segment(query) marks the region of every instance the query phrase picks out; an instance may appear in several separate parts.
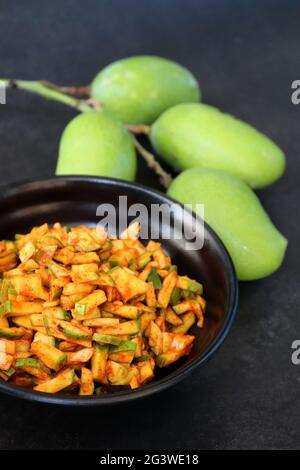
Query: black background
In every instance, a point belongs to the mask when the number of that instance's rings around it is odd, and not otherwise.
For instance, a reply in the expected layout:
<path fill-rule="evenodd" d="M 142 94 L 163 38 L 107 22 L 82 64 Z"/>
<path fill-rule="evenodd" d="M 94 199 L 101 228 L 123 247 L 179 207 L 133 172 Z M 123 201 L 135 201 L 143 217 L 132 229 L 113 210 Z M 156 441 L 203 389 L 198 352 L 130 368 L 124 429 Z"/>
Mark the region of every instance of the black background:
<path fill-rule="evenodd" d="M 284 0 L 194 0 L 92 0 L 10 1 L 0 0 L 0 53 L 1 74 L 7 77 L 32 79 L 43 78 L 62 84 L 88 84 L 99 69 L 117 58 L 140 53 L 153 53 L 173 59 L 189 67 L 200 81 L 205 101 L 243 118 L 274 139 L 285 151 L 288 157 L 288 167 L 285 176 L 273 186 L 258 193 L 273 219 L 290 241 L 285 263 L 278 273 L 262 281 L 242 284 L 238 317 L 227 341 L 211 362 L 174 388 L 154 397 L 123 407 L 111 409 L 73 410 L 33 404 L 1 395 L 0 400 L 0 449 L 135 449 L 206 448 L 211 449 L 300 448 L 300 369 L 291 364 L 291 342 L 300 337 L 299 248 L 299 135 L 300 107 L 291 103 L 291 81 L 300 78 L 300 2 Z M 0 106 L 0 183 L 28 178 L 52 175 L 55 167 L 58 141 L 63 128 L 75 113 L 61 104 L 45 101 L 38 97 L 15 91 L 8 94 L 6 106 Z M 138 181 L 157 187 L 157 182 L 141 164 Z"/>

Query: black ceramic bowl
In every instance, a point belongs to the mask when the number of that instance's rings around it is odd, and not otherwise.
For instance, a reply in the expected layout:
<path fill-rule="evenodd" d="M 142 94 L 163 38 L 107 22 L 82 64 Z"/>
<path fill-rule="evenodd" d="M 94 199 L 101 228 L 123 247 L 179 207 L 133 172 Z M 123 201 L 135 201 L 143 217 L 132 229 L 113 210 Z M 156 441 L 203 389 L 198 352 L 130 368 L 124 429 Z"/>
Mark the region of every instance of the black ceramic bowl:
<path fill-rule="evenodd" d="M 53 395 L 41 393 L 11 385 L 0 380 L 0 391 L 17 397 L 42 402 L 75 406 L 95 406 L 126 402 L 150 395 L 179 382 L 197 367 L 203 365 L 216 351 L 223 342 L 229 331 L 236 313 L 238 298 L 238 287 L 235 272 L 228 253 L 215 233 L 205 224 L 204 231 L 205 242 L 202 249 L 197 251 L 189 251 L 185 249 L 184 240 L 162 240 L 163 247 L 170 255 L 174 264 L 178 265 L 179 273 L 188 275 L 204 284 L 204 295 L 208 304 L 203 330 L 193 327 L 192 332 L 196 337 L 194 347 L 190 355 L 167 368 L 159 370 L 154 381 L 136 390 L 128 390 L 100 396 L 84 397 L 61 393 Z M 0 195 L 0 212 L 1 218 L 0 239 L 14 238 L 14 234 L 28 231 L 31 227 L 47 222 L 51 224 L 58 221 L 64 224 L 74 225 L 82 223 L 90 225 L 95 224 L 100 220 L 96 216 L 96 208 L 101 203 L 108 203 L 118 207 L 119 196 L 124 195 L 128 196 L 128 204 L 143 203 L 149 208 L 151 204 L 171 204 L 175 202 L 160 193 L 140 185 L 104 178 L 79 177 L 62 177 L 11 185 L 2 188 Z M 194 223 L 198 217 L 194 215 Z"/>

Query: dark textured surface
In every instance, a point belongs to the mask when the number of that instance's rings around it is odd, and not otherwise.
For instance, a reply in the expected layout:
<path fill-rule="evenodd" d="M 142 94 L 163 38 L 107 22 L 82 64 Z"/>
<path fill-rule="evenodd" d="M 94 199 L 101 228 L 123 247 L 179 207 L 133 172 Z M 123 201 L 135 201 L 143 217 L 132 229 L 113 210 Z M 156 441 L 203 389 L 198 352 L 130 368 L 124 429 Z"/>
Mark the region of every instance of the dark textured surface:
<path fill-rule="evenodd" d="M 205 100 L 245 119 L 275 139 L 289 155 L 286 175 L 272 187 L 260 192 L 261 199 L 274 220 L 289 239 L 290 245 L 284 265 L 278 273 L 262 281 L 242 285 L 238 318 L 226 343 L 210 363 L 186 381 L 154 398 L 117 409 L 97 410 L 69 410 L 32 404 L 4 396 L 0 396 L 0 449 L 113 448 L 179 448 L 231 449 L 236 448 L 300 448 L 300 369 L 291 364 L 291 342 L 300 337 L 299 304 L 299 243 L 300 229 L 298 209 L 299 193 L 299 130 L 300 108 L 290 103 L 291 80 L 299 79 L 300 67 L 299 44 L 299 2 L 283 0 L 237 1 L 147 0 L 65 1 L 38 2 L 33 0 L 8 2 L 1 0 L 0 8 L 1 75 L 9 77 L 44 78 L 57 82 L 87 84 L 100 67 L 117 58 L 138 53 L 154 53 L 174 59 L 188 66 L 200 80 Z M 1 182 L 51 175 L 54 171 L 58 139 L 62 129 L 74 113 L 62 106 L 19 92 L 9 93 L 7 106 L 0 106 L 0 143 Z M 138 181 L 155 186 L 155 179 L 142 167 Z"/>

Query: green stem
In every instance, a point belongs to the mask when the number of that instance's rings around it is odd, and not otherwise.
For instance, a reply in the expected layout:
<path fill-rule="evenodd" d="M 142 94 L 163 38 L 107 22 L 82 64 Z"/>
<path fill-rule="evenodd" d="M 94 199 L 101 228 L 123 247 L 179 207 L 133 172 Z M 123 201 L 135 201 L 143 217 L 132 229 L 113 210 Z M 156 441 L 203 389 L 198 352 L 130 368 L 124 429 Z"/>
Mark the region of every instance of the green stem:
<path fill-rule="evenodd" d="M 41 81 L 16 80 L 12 79 L 0 79 L 0 84 L 1 82 L 8 88 L 17 88 L 25 90 L 42 96 L 47 99 L 51 100 L 58 101 L 64 104 L 72 107 L 77 110 L 81 112 L 85 112 L 92 111 L 94 107 L 92 107 L 83 100 L 78 99 L 60 92 L 48 86 L 47 82 Z"/>
<path fill-rule="evenodd" d="M 141 124 L 142 125 L 137 125 L 127 124 L 126 126 L 129 131 L 136 135 L 142 134 L 145 135 L 149 135 L 151 130 L 150 126 L 145 125 Z"/>
<path fill-rule="evenodd" d="M 172 181 L 172 176 L 163 169 L 152 153 L 145 149 L 135 137 L 133 137 L 134 141 L 134 144 L 138 152 L 146 162 L 149 168 L 154 171 L 154 172 L 159 178 L 161 184 L 167 189 Z"/>
<path fill-rule="evenodd" d="M 58 91 L 62 93 L 65 93 L 69 95 L 76 96 L 89 96 L 90 94 L 90 87 L 88 86 L 59 86 L 51 82 L 45 81 L 44 82 L 48 87 Z"/>

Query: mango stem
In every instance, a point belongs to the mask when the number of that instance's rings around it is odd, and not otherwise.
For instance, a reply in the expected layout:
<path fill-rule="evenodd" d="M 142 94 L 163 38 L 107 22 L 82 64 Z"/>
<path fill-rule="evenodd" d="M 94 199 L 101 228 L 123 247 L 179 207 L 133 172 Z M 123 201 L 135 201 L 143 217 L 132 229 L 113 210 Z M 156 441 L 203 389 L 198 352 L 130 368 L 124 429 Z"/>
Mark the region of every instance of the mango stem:
<path fill-rule="evenodd" d="M 88 86 L 59 86 L 51 82 L 47 81 L 43 81 L 44 85 L 45 84 L 50 88 L 60 92 L 63 93 L 74 96 L 84 96 L 88 97 L 90 94 L 90 87 Z"/>
<path fill-rule="evenodd" d="M 144 124 L 136 125 L 127 124 L 126 126 L 129 131 L 136 135 L 141 135 L 139 134 L 145 135 L 149 135 L 151 130 L 150 126 L 142 125 Z"/>
<path fill-rule="evenodd" d="M 81 112 L 86 112 L 94 110 L 94 106 L 92 106 L 84 100 L 81 100 L 65 94 L 57 90 L 52 87 L 49 87 L 48 82 L 42 81 L 36 81 L 8 79 L 0 79 L 0 83 L 4 84 L 6 88 L 16 88 L 25 90 L 42 96 L 47 99 L 57 101 L 74 108 Z"/>
<path fill-rule="evenodd" d="M 164 170 L 163 169 L 152 153 L 145 149 L 138 140 L 134 137 L 133 138 L 134 144 L 138 153 L 141 155 L 146 162 L 149 168 L 154 171 L 154 172 L 159 178 L 160 183 L 167 189 L 172 181 L 172 176 Z"/>

